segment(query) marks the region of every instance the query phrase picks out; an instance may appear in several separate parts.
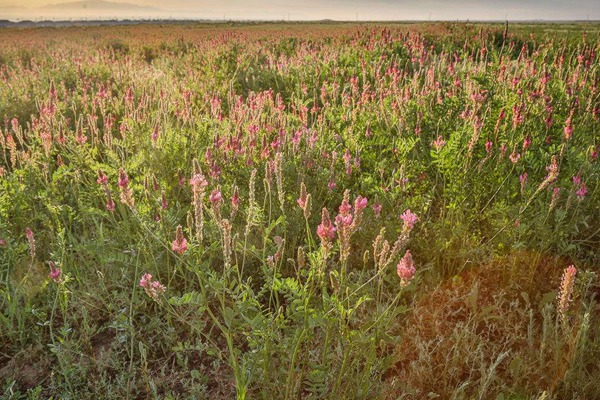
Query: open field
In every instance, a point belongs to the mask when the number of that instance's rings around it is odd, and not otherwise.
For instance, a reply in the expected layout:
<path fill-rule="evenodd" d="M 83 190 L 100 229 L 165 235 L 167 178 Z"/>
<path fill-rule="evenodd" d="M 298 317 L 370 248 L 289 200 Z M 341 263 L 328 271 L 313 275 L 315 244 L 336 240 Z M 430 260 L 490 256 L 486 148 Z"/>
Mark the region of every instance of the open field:
<path fill-rule="evenodd" d="M 600 24 L 509 24 L 423 23 L 192 24 L 0 29 L 0 398 L 5 399 L 590 399 L 600 399 L 600 309 L 597 305 L 600 257 Z"/>

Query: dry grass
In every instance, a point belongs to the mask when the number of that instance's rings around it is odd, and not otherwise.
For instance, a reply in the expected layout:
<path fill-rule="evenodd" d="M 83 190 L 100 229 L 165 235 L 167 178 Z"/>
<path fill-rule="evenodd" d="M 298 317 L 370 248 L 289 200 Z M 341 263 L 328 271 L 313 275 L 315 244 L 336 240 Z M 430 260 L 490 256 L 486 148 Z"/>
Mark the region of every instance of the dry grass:
<path fill-rule="evenodd" d="M 581 321 L 573 320 L 570 335 L 563 336 L 556 325 L 551 307 L 554 302 L 562 271 L 568 264 L 566 260 L 546 258 L 534 253 L 522 252 L 484 266 L 472 269 L 445 282 L 419 300 L 407 325 L 402 343 L 397 350 L 397 361 L 393 369 L 388 372 L 388 379 L 391 384 L 387 398 L 422 398 L 434 394 L 443 398 L 496 398 L 499 394 L 534 396 L 542 388 L 551 393 L 556 391 L 570 366 Z"/>

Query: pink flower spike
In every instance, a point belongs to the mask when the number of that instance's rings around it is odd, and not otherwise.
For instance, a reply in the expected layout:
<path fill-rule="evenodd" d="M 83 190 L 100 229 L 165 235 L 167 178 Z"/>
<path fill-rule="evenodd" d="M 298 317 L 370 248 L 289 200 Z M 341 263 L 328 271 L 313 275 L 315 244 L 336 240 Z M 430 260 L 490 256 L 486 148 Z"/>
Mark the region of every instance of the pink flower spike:
<path fill-rule="evenodd" d="M 379 217 L 382 209 L 382 205 L 378 203 L 376 203 L 372 205 L 372 207 L 373 211 L 376 217 Z"/>
<path fill-rule="evenodd" d="M 146 272 L 141 278 L 139 283 L 140 287 L 144 288 L 146 294 L 154 300 L 157 300 L 159 295 L 164 293 L 166 291 L 166 287 L 157 280 L 152 281 L 152 275 Z"/>
<path fill-rule="evenodd" d="M 139 286 L 145 288 L 149 288 L 151 284 L 152 279 L 152 275 L 148 273 L 146 273 L 141 277 L 140 281 Z"/>
<path fill-rule="evenodd" d="M 212 191 L 209 197 L 209 199 L 212 204 L 216 204 L 220 203 L 222 199 L 222 195 L 220 191 L 217 189 L 216 189 Z"/>
<path fill-rule="evenodd" d="M 578 190 L 577 189 L 576 194 L 579 200 L 582 201 L 585 197 L 587 193 L 588 190 L 586 184 L 584 183 L 582 183 Z"/>
<path fill-rule="evenodd" d="M 411 279 L 413 278 L 416 271 L 414 265 L 414 264 L 410 250 L 407 250 L 403 257 L 397 265 L 397 273 L 401 281 L 401 287 L 407 286 Z"/>
<path fill-rule="evenodd" d="M 363 209 L 367 207 L 368 201 L 368 199 L 359 195 L 356 199 L 355 202 L 354 206 L 355 208 L 355 212 L 356 212 Z"/>
<path fill-rule="evenodd" d="M 108 177 L 99 169 L 97 173 L 98 173 L 98 176 L 97 183 L 103 186 L 107 185 L 108 183 Z"/>
<path fill-rule="evenodd" d="M 237 188 L 236 188 L 233 195 L 231 199 L 231 203 L 233 207 L 239 207 L 240 201 L 239 194 Z"/>
<path fill-rule="evenodd" d="M 418 220 L 418 219 L 417 215 L 411 212 L 409 208 L 399 217 L 403 220 L 404 224 L 404 229 L 408 230 L 408 231 L 412 230 L 415 224 Z"/>
<path fill-rule="evenodd" d="M 172 243 L 172 250 L 176 253 L 181 255 L 182 254 L 186 251 L 187 251 L 187 241 L 183 235 L 183 233 L 181 225 L 179 225 L 176 230 L 176 238 Z"/>
<path fill-rule="evenodd" d="M 49 277 L 56 283 L 60 283 L 61 279 L 60 278 L 62 271 L 58 268 L 54 262 L 50 261 L 49 263 L 50 269 Z"/>

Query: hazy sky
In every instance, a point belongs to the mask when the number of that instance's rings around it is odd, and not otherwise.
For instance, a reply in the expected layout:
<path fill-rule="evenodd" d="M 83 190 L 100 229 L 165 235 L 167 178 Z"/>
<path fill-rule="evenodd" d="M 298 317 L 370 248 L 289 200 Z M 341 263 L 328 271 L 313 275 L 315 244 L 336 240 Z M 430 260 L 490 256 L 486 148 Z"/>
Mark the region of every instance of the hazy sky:
<path fill-rule="evenodd" d="M 117 17 L 121 18 L 142 17 L 153 17 L 235 19 L 329 19 L 352 20 L 357 18 L 361 20 L 411 20 L 416 19 L 427 20 L 488 19 L 501 20 L 506 19 L 600 19 L 600 0 L 399 0 L 215 0 L 109 0 L 120 5 L 113 5 L 101 0 L 0 0 L 0 18 L 72 18 Z"/>

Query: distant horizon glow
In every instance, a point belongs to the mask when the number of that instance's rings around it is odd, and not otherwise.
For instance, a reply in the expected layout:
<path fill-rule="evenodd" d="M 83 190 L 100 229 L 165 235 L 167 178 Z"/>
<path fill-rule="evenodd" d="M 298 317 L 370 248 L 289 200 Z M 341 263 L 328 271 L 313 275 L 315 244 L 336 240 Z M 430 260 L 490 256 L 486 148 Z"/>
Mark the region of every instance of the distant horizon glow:
<path fill-rule="evenodd" d="M 27 19 L 37 20 L 44 19 L 56 20 L 83 19 L 200 19 L 223 20 L 315 20 L 328 19 L 344 21 L 387 21 L 430 20 L 435 21 L 472 20 L 476 21 L 525 20 L 600 20 L 600 7 L 597 0 L 576 0 L 572 1 L 556 0 L 415 0 L 301 0 L 294 1 L 276 0 L 171 0 L 168 4 L 163 0 L 20 0 L 0 0 L 0 19 L 22 20 Z"/>

